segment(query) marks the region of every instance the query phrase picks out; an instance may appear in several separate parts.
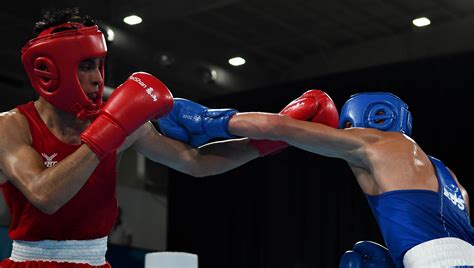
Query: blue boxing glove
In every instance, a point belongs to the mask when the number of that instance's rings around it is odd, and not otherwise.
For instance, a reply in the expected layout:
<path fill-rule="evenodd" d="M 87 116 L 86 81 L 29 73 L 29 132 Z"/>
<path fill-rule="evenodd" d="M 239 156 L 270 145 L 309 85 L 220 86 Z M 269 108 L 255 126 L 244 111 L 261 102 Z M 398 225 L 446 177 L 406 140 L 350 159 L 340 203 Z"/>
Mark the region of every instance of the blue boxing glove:
<path fill-rule="evenodd" d="M 198 147 L 208 142 L 213 139 L 220 138 L 236 138 L 228 132 L 228 123 L 230 119 L 237 111 L 233 109 L 212 109 L 186 99 L 180 98 L 174 98 L 174 103 L 173 110 L 165 116 L 157 120 L 159 127 L 164 135 L 170 138 L 189 144 L 193 147 Z"/>
<path fill-rule="evenodd" d="M 389 254 L 388 249 L 381 245 L 377 243 L 370 241 L 359 241 L 354 245 L 353 249 L 345 252 L 341 258 L 339 268 L 394 268 L 396 267 L 394 263 Z"/>

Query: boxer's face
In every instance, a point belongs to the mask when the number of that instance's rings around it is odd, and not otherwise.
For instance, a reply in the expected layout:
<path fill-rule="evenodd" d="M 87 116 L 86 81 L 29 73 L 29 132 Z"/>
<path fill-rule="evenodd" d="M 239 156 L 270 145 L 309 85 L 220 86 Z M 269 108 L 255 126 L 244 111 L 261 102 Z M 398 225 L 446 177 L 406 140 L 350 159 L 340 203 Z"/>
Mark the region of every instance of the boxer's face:
<path fill-rule="evenodd" d="M 103 78 L 101 72 L 103 62 L 103 58 L 93 58 L 91 59 L 87 59 L 81 62 L 78 67 L 78 77 L 82 88 L 87 96 L 92 100 L 96 98 L 99 87 L 103 82 Z"/>

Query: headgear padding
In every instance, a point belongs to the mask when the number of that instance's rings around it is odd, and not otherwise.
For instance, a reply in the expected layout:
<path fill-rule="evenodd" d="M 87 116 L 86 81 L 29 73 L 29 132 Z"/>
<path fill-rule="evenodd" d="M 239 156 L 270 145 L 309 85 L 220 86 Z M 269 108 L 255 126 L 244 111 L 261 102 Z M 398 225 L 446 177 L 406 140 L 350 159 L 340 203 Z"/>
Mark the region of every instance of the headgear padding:
<path fill-rule="evenodd" d="M 88 27 L 79 23 L 70 22 L 55 26 L 45 30 L 39 34 L 39 36 L 31 40 L 22 48 L 21 55 L 22 62 L 33 87 L 45 100 L 54 106 L 64 111 L 76 114 L 78 118 L 83 120 L 96 116 L 102 103 L 102 99 L 104 86 L 102 82 L 99 86 L 97 96 L 93 101 L 89 99 L 82 89 L 77 75 L 79 63 L 87 59 L 98 58 L 105 59 L 107 49 L 104 37 L 102 33 L 97 26 L 92 26 Z M 102 62 L 101 71 L 102 79 L 104 76 L 104 65 Z M 67 28 L 64 31 L 54 32 L 58 28 Z"/>
<path fill-rule="evenodd" d="M 408 105 L 398 97 L 391 93 L 385 92 L 370 92 L 366 93 L 360 93 L 352 95 L 342 108 L 340 116 L 339 128 L 344 128 L 349 123 L 351 127 L 375 128 L 384 131 L 392 131 L 401 132 L 411 136 L 412 124 L 412 119 L 410 111 L 408 111 Z"/>

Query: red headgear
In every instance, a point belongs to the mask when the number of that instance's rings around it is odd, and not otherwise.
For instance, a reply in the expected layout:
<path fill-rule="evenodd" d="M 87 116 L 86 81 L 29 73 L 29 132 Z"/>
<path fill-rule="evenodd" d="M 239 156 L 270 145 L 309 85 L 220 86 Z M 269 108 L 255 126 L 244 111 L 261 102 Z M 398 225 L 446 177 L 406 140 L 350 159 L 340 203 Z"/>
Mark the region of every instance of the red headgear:
<path fill-rule="evenodd" d="M 77 74 L 79 63 L 84 60 L 92 58 L 105 58 L 107 51 L 105 40 L 103 35 L 96 25 L 88 27 L 82 24 L 73 22 L 69 22 L 49 28 L 43 31 L 35 38 L 31 40 L 22 48 L 21 55 L 22 62 L 34 89 L 48 102 L 58 108 L 67 112 L 74 113 L 81 120 L 92 118 L 96 116 L 102 103 L 102 98 L 104 86 L 102 82 L 99 86 L 97 97 L 94 101 L 90 100 L 84 92 L 80 84 Z M 57 28 L 66 28 L 67 30 L 54 33 Z M 103 78 L 104 76 L 104 68 L 102 63 L 101 72 Z"/>

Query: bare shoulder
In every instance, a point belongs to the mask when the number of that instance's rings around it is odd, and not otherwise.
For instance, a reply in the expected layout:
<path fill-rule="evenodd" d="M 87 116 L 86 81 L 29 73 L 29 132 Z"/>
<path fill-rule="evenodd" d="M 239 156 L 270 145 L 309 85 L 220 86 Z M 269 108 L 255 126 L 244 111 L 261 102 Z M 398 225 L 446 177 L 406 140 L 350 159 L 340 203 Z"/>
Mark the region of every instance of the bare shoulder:
<path fill-rule="evenodd" d="M 31 136 L 29 132 L 29 128 L 28 123 L 25 117 L 16 109 L 12 109 L 12 110 L 4 112 L 0 112 L 0 184 L 4 183 L 7 180 L 2 171 L 2 164 L 4 157 L 8 155 L 13 150 L 15 150 L 15 146 L 25 144 L 31 144 Z"/>
<path fill-rule="evenodd" d="M 372 164 L 379 163 L 385 166 L 388 164 L 392 165 L 392 164 L 400 166 L 405 165 L 413 165 L 415 157 L 420 164 L 421 162 L 425 165 L 431 166 L 428 158 L 420 146 L 410 137 L 398 132 L 387 132 L 374 130 L 373 134 L 365 134 L 366 144 L 365 152 L 370 159 Z"/>
<path fill-rule="evenodd" d="M 465 204 L 466 205 L 468 214 L 470 215 L 470 204 L 469 195 L 467 191 L 460 183 L 454 172 L 450 169 L 448 168 L 449 171 L 455 180 L 458 185 L 458 186 L 461 191 L 461 193 L 463 197 Z"/>
<path fill-rule="evenodd" d="M 461 190 L 463 194 L 467 196 L 468 194 L 464 187 L 462 186 L 454 172 L 449 168 L 447 168 L 452 176 L 456 182 L 458 186 Z"/>
<path fill-rule="evenodd" d="M 346 142 L 350 145 L 346 148 L 350 152 L 355 155 L 359 158 L 369 158 L 374 155 L 381 154 L 385 154 L 390 148 L 393 144 L 397 143 L 402 142 L 401 137 L 398 133 L 394 133 L 384 132 L 376 129 L 366 128 L 348 128 L 350 129 L 345 129 L 341 132 L 344 137 L 341 141 Z M 367 165 L 370 159 L 366 159 L 364 161 Z"/>
<path fill-rule="evenodd" d="M 407 136 L 397 132 L 369 131 L 367 128 L 367 133 L 362 134 L 365 140 L 363 148 L 357 154 L 360 160 L 359 165 L 352 164 L 351 167 L 355 174 L 360 185 L 365 193 L 372 194 L 378 194 L 392 190 L 413 188 L 426 189 L 436 189 L 435 181 L 431 180 L 433 177 L 433 171 L 432 166 L 427 156 L 414 140 Z"/>
<path fill-rule="evenodd" d="M 354 143 L 359 144 L 359 148 L 367 149 L 372 146 L 381 146 L 387 143 L 397 142 L 398 141 L 402 142 L 402 136 L 398 133 L 380 131 L 380 130 L 369 128 L 349 128 L 343 130 L 343 134 L 346 138 L 354 141 Z"/>
<path fill-rule="evenodd" d="M 393 155 L 399 153 L 403 154 L 406 153 L 411 154 L 415 148 L 421 149 L 418 145 L 413 139 L 408 136 L 398 132 L 386 132 L 372 129 L 373 132 L 369 132 L 363 136 L 366 143 L 366 147 L 374 153 L 387 154 Z"/>
<path fill-rule="evenodd" d="M 457 178 L 456 174 L 448 167 L 446 167 L 452 176 L 455 180 L 457 184 L 461 187 L 462 187 Z"/>
<path fill-rule="evenodd" d="M 0 145 L 1 143 L 0 149 L 5 147 L 13 142 L 31 143 L 31 136 L 27 119 L 16 109 L 12 109 L 12 110 L 0 113 Z"/>

